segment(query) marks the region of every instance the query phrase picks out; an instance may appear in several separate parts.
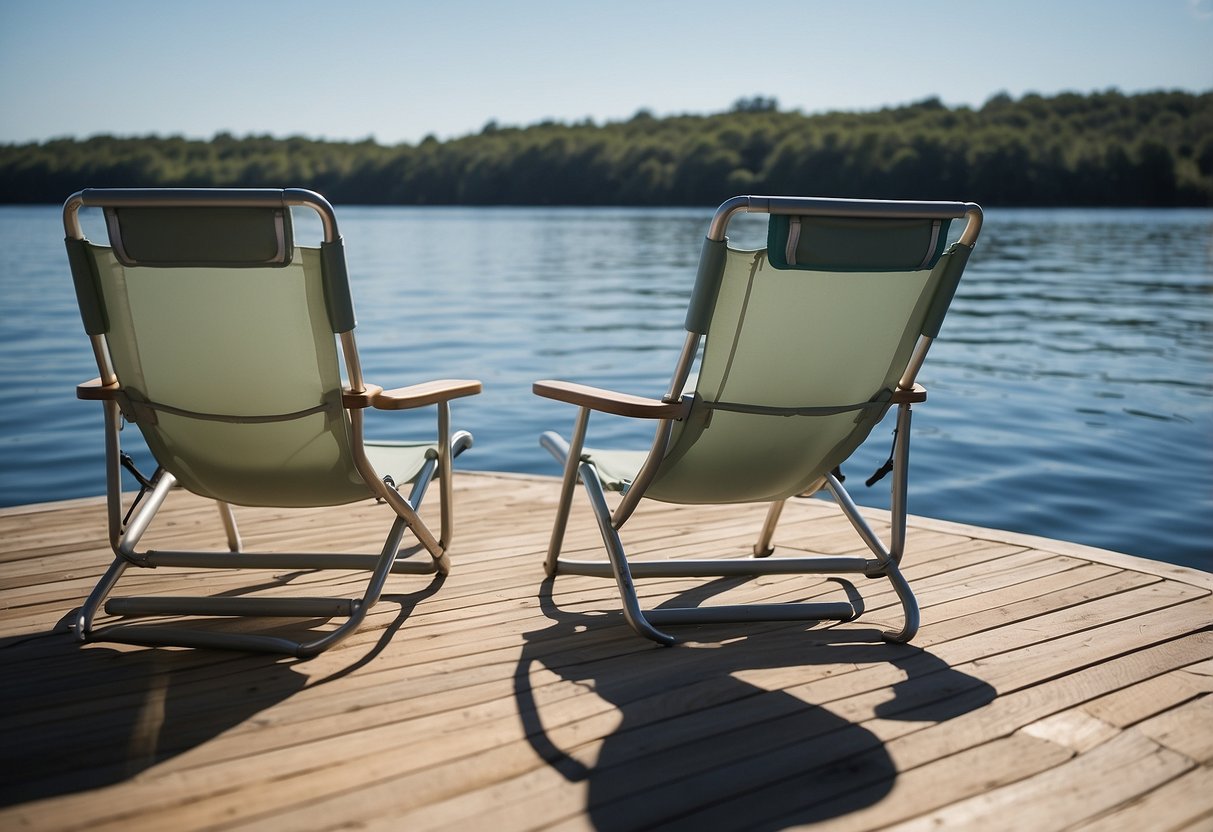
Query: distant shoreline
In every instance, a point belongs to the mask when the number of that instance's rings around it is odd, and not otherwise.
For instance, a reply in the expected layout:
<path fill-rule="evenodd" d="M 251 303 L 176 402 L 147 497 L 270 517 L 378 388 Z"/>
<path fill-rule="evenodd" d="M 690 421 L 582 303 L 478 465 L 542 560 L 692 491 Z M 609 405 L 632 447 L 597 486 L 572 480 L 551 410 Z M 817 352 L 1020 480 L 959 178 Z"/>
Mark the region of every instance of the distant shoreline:
<path fill-rule="evenodd" d="M 1002 207 L 1213 207 L 1213 93 L 1155 92 L 1127 95 L 1112 91 L 1088 94 L 995 96 L 979 108 L 948 107 L 935 98 L 873 112 L 809 114 L 779 111 L 774 99 L 743 99 L 725 114 L 656 117 L 642 110 L 628 120 L 603 124 L 546 122 L 524 127 L 501 126 L 491 120 L 480 133 L 443 141 L 428 137 L 419 143 L 387 146 L 370 141 L 334 142 L 295 137 L 217 135 L 211 139 L 99 136 L 0 146 L 0 204 L 55 204 L 84 187 L 307 187 L 345 205 L 578 206 L 676 207 L 713 205 L 737 193 L 791 193 L 880 198 L 961 199 Z"/>

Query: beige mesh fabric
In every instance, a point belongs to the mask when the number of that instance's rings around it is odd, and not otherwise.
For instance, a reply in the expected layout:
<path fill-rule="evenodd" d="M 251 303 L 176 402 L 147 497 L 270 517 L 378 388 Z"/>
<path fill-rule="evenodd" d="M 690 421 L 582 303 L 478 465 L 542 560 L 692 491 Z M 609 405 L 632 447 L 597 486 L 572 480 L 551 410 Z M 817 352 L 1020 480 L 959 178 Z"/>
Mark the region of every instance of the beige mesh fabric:
<path fill-rule="evenodd" d="M 671 446 L 645 496 L 669 502 L 710 503 L 781 500 L 814 486 L 859 445 L 883 415 L 885 406 L 828 415 L 777 415 L 731 412 L 704 406 L 719 402 L 749 406 L 791 408 L 836 407 L 861 403 L 893 390 L 907 364 L 948 254 L 932 270 L 872 273 L 844 273 L 774 269 L 763 252 L 730 250 L 703 352 L 693 407 L 687 420 L 676 424 Z"/>
<path fill-rule="evenodd" d="M 293 506 L 342 504 L 372 496 L 353 465 L 348 428 L 340 403 L 342 382 L 335 340 L 327 319 L 318 249 L 297 248 L 293 264 L 282 268 L 172 268 L 122 267 L 107 247 L 91 246 L 110 322 L 109 346 L 119 380 L 132 404 L 137 423 L 156 459 L 192 492 L 235 504 Z M 265 418 L 320 408 L 324 409 L 298 418 L 248 423 L 223 421 L 235 417 Z M 409 464 L 426 450 L 393 451 L 397 461 Z M 164 407 L 218 418 L 203 418 L 171 412 Z M 141 400 L 156 405 L 151 409 L 138 407 Z"/>
<path fill-rule="evenodd" d="M 606 491 L 623 491 L 630 485 L 649 454 L 647 451 L 588 448 L 583 449 L 582 458 L 590 460 L 594 464 L 598 479 Z"/>

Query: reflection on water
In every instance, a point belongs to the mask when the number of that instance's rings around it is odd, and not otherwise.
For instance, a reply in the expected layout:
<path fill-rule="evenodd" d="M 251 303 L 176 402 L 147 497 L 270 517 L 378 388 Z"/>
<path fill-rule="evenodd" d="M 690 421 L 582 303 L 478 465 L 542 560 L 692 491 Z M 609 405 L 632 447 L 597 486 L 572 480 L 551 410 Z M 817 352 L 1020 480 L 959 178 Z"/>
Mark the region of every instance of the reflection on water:
<path fill-rule="evenodd" d="M 1213 272 L 1213 211 L 989 210 L 982 237 L 923 375 L 931 399 L 915 412 L 910 512 L 1063 539 L 1213 569 Z M 482 378 L 485 394 L 455 403 L 455 422 L 475 432 L 477 444 L 460 462 L 466 468 L 557 474 L 557 468 L 535 441 L 541 429 L 571 427 L 573 409 L 531 396 L 532 380 L 558 376 L 641 394 L 663 393 L 683 336 L 681 323 L 710 209 L 338 208 L 353 278 L 363 362 L 368 379 L 388 387 L 446 375 Z M 0 207 L 0 284 L 7 313 L 0 324 L 0 377 L 8 393 L 0 407 L 0 505 L 102 493 L 100 413 L 73 398 L 73 385 L 96 374 L 72 297 L 57 207 Z M 594 443 L 647 446 L 652 426 L 596 416 Z M 881 426 L 845 469 L 861 481 L 887 455 L 891 426 Z M 730 227 L 736 243 L 762 245 L 764 222 L 743 216 Z M 414 434 L 430 424 L 377 413 L 371 433 L 396 436 L 403 421 Z M 887 505 L 886 493 L 856 485 L 856 498 L 868 505 Z M 319 234 L 303 220 L 298 237 Z M 104 239 L 95 223 L 89 235 Z"/>

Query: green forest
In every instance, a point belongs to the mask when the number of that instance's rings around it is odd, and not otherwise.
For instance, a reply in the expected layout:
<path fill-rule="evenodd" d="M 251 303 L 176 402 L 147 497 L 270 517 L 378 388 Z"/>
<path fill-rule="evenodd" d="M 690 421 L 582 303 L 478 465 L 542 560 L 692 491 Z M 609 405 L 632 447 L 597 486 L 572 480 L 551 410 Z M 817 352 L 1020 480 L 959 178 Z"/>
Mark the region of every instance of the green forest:
<path fill-rule="evenodd" d="M 490 121 L 479 133 L 442 141 L 431 136 L 416 144 L 383 145 L 374 141 L 336 142 L 293 137 L 216 135 L 208 140 L 153 136 L 57 139 L 39 143 L 0 145 L 0 203 L 57 203 L 84 187 L 177 186 L 306 187 L 340 204 L 482 205 L 712 205 L 739 193 L 972 200 L 991 206 L 1213 206 L 1213 93 L 1155 92 L 1129 95 L 1108 91 L 1089 94 L 993 96 L 980 107 L 948 106 L 935 98 L 877 111 L 812 114 L 780 110 L 776 99 L 758 96 L 738 100 L 726 113 L 657 117 L 643 109 L 627 120 L 597 124 L 590 121 L 509 126 Z"/>

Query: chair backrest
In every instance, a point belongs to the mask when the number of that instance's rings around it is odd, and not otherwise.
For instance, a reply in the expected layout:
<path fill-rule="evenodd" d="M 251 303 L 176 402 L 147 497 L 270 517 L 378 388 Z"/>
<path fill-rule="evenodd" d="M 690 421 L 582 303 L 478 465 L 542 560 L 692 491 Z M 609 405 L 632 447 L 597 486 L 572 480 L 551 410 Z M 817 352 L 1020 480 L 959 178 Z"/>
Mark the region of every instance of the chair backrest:
<path fill-rule="evenodd" d="M 971 249 L 972 239 L 944 250 L 949 220 L 977 207 L 943 202 L 937 216 L 898 216 L 898 203 L 851 203 L 839 216 L 814 206 L 813 213 L 795 214 L 796 201 L 789 199 L 782 212 L 769 217 L 767 249 L 747 252 L 729 247 L 726 239 L 707 240 L 687 322 L 688 332 L 706 334 L 688 416 L 676 425 L 659 467 L 645 490 L 645 496 L 672 502 L 728 502 L 773 501 L 804 492 L 850 455 L 883 417 L 921 339 L 935 337 Z"/>
<path fill-rule="evenodd" d="M 335 334 L 352 330 L 354 322 L 340 242 L 328 203 L 310 192 L 232 191 L 93 190 L 81 192 L 78 205 L 103 206 L 110 245 L 88 243 L 68 219 L 68 250 L 86 329 L 107 355 L 97 356 L 104 378 L 106 357 L 123 391 L 119 401 L 125 416 L 138 426 L 157 462 L 195 493 L 236 504 L 287 506 L 332 505 L 367 498 L 371 493 L 354 465 L 348 421 L 341 399 L 343 381 Z M 306 204 L 331 214 L 324 219 L 332 237 L 320 248 L 294 245 L 289 204 Z"/>

